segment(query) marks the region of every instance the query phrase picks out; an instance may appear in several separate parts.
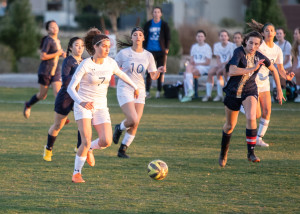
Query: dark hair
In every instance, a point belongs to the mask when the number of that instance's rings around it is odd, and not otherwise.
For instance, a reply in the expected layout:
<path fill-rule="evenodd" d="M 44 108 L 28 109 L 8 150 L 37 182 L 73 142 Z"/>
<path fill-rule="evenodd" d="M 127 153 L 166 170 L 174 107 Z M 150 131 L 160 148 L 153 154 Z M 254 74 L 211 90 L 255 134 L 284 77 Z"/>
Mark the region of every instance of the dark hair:
<path fill-rule="evenodd" d="M 48 31 L 49 30 L 49 26 L 52 22 L 56 23 L 56 21 L 54 20 L 49 20 L 51 21 L 47 21 L 45 24 L 45 29 Z M 47 36 L 44 36 L 41 40 L 41 42 L 39 48 L 40 49 L 42 49 L 43 45 L 44 42 Z"/>
<path fill-rule="evenodd" d="M 141 31 L 144 35 L 144 31 L 142 27 L 138 26 L 136 26 L 136 27 L 132 29 L 131 33 L 131 37 L 132 36 L 134 32 L 139 31 Z"/>
<path fill-rule="evenodd" d="M 162 8 L 158 6 L 155 6 L 152 11 L 152 13 L 153 13 L 155 9 L 159 9 L 162 14 Z"/>
<path fill-rule="evenodd" d="M 292 51 L 292 55 L 294 58 L 298 58 L 297 57 L 299 54 L 298 46 L 300 45 L 300 42 L 296 40 L 293 42 L 291 53 Z M 295 31 L 297 30 L 299 34 L 300 32 L 300 27 L 296 27 L 294 31 Z"/>
<path fill-rule="evenodd" d="M 196 34 L 197 35 L 199 33 L 203 33 L 206 38 L 206 32 L 203 30 L 198 30 Z"/>
<path fill-rule="evenodd" d="M 264 25 L 258 22 L 253 19 L 251 19 L 251 22 L 246 24 L 254 31 L 256 31 L 260 33 L 263 33 L 265 28 L 268 26 L 273 26 L 275 30 L 275 26 L 271 23 L 269 22 L 265 24 Z"/>
<path fill-rule="evenodd" d="M 71 47 L 73 46 L 74 42 L 78 40 L 82 40 L 83 42 L 83 39 L 78 37 L 74 37 L 70 39 L 68 44 L 67 51 L 66 55 L 69 56 L 69 52 L 71 52 Z"/>
<path fill-rule="evenodd" d="M 276 31 L 278 30 L 282 30 L 285 35 L 285 32 L 284 28 L 280 27 L 278 27 L 277 26 Z"/>
<path fill-rule="evenodd" d="M 260 40 L 260 44 L 262 43 L 263 39 L 262 35 L 260 35 L 262 34 L 256 31 L 253 31 L 245 35 L 244 40 L 243 38 L 242 46 L 245 47 L 246 47 L 246 43 L 249 39 L 251 37 L 259 38 Z"/>
<path fill-rule="evenodd" d="M 240 35 L 243 39 L 243 34 L 240 32 L 235 32 L 233 35 L 233 36 L 238 35 Z"/>
<path fill-rule="evenodd" d="M 126 35 L 125 37 L 124 35 L 124 40 L 117 40 L 117 45 L 119 48 L 123 48 L 130 47 L 134 44 L 133 43 L 131 39 L 132 36 L 134 32 L 139 31 L 141 31 L 144 35 L 144 31 L 143 28 L 142 28 L 138 26 L 134 28 L 133 28 L 131 32 L 131 36 Z"/>
<path fill-rule="evenodd" d="M 85 37 L 84 36 L 84 41 L 87 52 L 91 55 L 93 55 L 95 52 L 93 45 L 93 40 L 94 36 L 102 34 L 101 33 L 101 31 L 99 29 L 95 28 L 91 28 L 87 33 Z"/>
<path fill-rule="evenodd" d="M 229 38 L 229 34 L 227 30 L 223 29 L 219 32 L 218 36 L 219 35 L 220 37 L 221 33 L 225 32 L 226 34 L 227 32 L 227 34 Z"/>

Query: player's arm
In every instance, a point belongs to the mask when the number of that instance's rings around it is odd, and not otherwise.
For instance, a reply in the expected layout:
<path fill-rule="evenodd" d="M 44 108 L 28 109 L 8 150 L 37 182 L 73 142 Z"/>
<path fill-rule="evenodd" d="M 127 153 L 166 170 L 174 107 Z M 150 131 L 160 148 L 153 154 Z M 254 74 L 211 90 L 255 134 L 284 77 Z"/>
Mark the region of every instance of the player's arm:
<path fill-rule="evenodd" d="M 238 76 L 254 72 L 255 71 L 263 64 L 264 60 L 263 58 L 262 60 L 260 60 L 256 63 L 254 67 L 250 68 L 242 68 L 238 67 L 235 65 L 230 65 L 229 68 L 229 76 Z"/>
<path fill-rule="evenodd" d="M 283 95 L 281 87 L 279 75 L 277 70 L 273 64 L 270 64 L 270 66 L 268 68 L 272 73 L 276 86 L 277 91 L 277 95 L 276 99 L 277 99 L 279 104 L 282 105 L 282 98 L 285 102 L 286 101 Z"/>
<path fill-rule="evenodd" d="M 292 80 L 295 74 L 293 72 L 287 73 L 284 68 L 283 64 L 277 64 L 278 71 L 280 76 L 284 79 L 290 81 Z"/>

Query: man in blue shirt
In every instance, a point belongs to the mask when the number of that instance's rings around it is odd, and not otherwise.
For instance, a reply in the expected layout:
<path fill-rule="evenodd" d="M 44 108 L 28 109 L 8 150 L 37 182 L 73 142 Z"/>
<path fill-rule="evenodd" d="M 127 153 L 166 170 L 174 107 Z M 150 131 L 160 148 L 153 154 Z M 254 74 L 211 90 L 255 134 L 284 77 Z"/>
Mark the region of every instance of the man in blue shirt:
<path fill-rule="evenodd" d="M 170 32 L 169 27 L 167 23 L 161 19 L 162 15 L 162 9 L 159 7 L 155 7 L 152 13 L 153 19 L 147 22 L 144 27 L 144 33 L 145 39 L 144 44 L 144 48 L 152 53 L 157 64 L 157 67 L 164 66 L 166 71 L 166 55 L 168 54 L 170 41 Z M 146 81 L 146 89 L 147 97 L 150 98 L 150 89 L 152 81 L 150 76 L 147 72 Z M 157 82 L 157 87 L 156 98 L 159 98 L 162 87 L 162 76 L 161 74 Z"/>

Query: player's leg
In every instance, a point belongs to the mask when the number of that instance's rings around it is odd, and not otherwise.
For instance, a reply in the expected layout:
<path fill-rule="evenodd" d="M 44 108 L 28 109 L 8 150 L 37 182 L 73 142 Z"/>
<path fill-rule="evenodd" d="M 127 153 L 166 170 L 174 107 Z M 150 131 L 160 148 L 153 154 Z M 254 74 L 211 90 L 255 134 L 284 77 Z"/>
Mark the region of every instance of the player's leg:
<path fill-rule="evenodd" d="M 214 83 L 214 80 L 213 79 L 216 74 L 217 70 L 218 70 L 218 66 L 215 66 L 213 67 L 209 70 L 206 84 L 206 95 L 202 100 L 203 102 L 207 102 L 211 97 L 213 87 Z"/>
<path fill-rule="evenodd" d="M 223 74 L 225 70 L 223 67 L 221 68 L 220 68 L 216 71 L 217 75 L 217 95 L 213 100 L 213 101 L 218 102 L 223 100 L 223 91 L 224 83 Z"/>

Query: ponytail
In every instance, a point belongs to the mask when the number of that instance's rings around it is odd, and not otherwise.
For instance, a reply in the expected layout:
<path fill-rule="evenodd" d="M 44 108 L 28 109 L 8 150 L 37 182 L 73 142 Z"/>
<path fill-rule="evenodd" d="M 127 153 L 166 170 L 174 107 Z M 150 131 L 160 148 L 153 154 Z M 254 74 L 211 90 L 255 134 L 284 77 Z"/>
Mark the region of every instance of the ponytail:
<path fill-rule="evenodd" d="M 71 53 L 71 47 L 72 47 L 74 42 L 78 40 L 82 40 L 82 39 L 78 37 L 74 37 L 70 39 L 68 45 L 67 49 L 67 53 L 66 54 L 68 58 L 70 51 Z"/>

